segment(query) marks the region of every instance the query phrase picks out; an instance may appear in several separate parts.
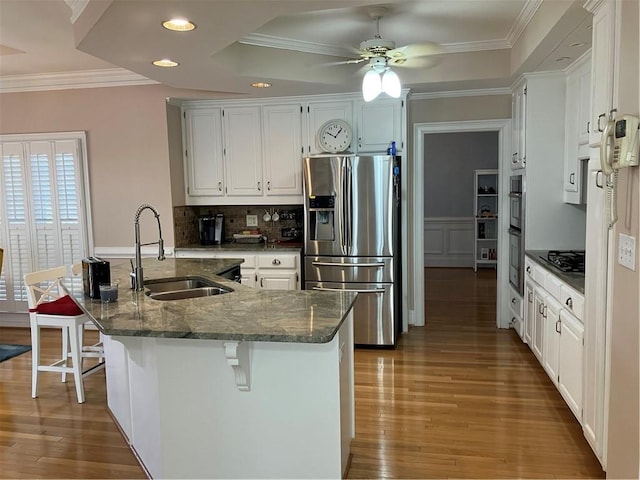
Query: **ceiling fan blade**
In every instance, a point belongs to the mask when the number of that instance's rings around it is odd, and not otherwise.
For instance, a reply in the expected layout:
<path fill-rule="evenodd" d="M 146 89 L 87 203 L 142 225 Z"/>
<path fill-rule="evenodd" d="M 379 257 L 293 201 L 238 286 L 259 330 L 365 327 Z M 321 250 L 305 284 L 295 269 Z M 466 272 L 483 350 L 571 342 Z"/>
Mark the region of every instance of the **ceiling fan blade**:
<path fill-rule="evenodd" d="M 348 59 L 339 61 L 331 62 L 316 64 L 316 66 L 321 67 L 334 66 L 338 65 L 353 64 L 358 64 L 365 61 L 367 59 L 363 58 L 358 58 L 360 59 Z"/>
<path fill-rule="evenodd" d="M 433 42 L 426 42 L 419 44 L 413 44 L 402 46 L 386 52 L 386 56 L 391 59 L 395 59 L 420 57 L 442 53 L 443 50 L 441 46 Z"/>
<path fill-rule="evenodd" d="M 441 58 L 437 57 L 426 57 L 421 57 L 405 58 L 389 59 L 387 63 L 390 66 L 396 68 L 396 67 L 405 68 L 430 68 L 438 64 Z"/>

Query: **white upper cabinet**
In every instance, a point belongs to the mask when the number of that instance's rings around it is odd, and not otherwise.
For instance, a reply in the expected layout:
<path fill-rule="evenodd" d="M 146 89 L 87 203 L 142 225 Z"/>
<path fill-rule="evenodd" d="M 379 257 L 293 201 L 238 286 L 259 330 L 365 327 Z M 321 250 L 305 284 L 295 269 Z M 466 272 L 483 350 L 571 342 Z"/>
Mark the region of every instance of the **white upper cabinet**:
<path fill-rule="evenodd" d="M 396 142 L 396 152 L 401 152 L 403 148 L 402 139 L 402 116 L 404 104 L 403 99 L 383 98 L 368 102 L 362 100 L 356 101 L 357 131 L 353 133 L 357 141 L 357 153 L 385 153 L 393 140 Z"/>
<path fill-rule="evenodd" d="M 527 131 L 526 127 L 527 117 L 526 103 L 527 85 L 523 82 L 516 87 L 512 95 L 512 120 L 513 124 L 512 137 L 512 169 L 519 169 L 526 167 L 526 137 Z"/>
<path fill-rule="evenodd" d="M 210 197 L 220 197 L 225 195 L 222 132 L 222 109 L 217 107 L 186 110 L 184 116 L 185 125 L 184 132 L 185 154 L 185 174 L 187 193 L 189 197 L 205 196 Z"/>
<path fill-rule="evenodd" d="M 308 116 L 305 154 L 308 155 L 323 153 L 317 143 L 316 138 L 317 132 L 324 123 L 330 120 L 336 119 L 345 120 L 354 130 L 353 121 L 353 114 L 352 101 L 347 100 L 345 101 L 312 101 L 307 103 L 307 112 Z M 355 140 L 352 140 L 352 144 L 347 150 L 351 152 L 355 151 Z"/>
<path fill-rule="evenodd" d="M 223 113 L 224 127 L 224 152 L 227 171 L 227 187 L 226 194 L 230 196 L 262 196 L 263 185 L 262 174 L 262 136 L 260 107 L 249 106 L 247 107 L 239 107 L 225 108 Z"/>
<path fill-rule="evenodd" d="M 590 108 L 590 81 L 591 77 L 590 56 L 587 55 L 574 64 L 567 73 L 566 96 L 565 139 L 564 172 L 564 202 L 574 204 L 582 204 L 586 192 L 582 192 L 583 160 L 588 159 L 589 155 L 588 137 Z"/>
<path fill-rule="evenodd" d="M 302 195 L 302 159 L 303 154 L 302 131 L 302 105 L 298 103 L 277 105 L 267 105 L 263 107 L 262 113 L 264 138 L 264 167 L 265 195 L 269 196 L 276 195 Z"/>
<path fill-rule="evenodd" d="M 322 153 L 316 142 L 317 131 L 328 121 L 338 119 L 348 122 L 353 131 L 353 139 L 347 153 L 385 153 L 391 141 L 396 141 L 397 152 L 401 151 L 406 139 L 406 111 L 404 104 L 406 93 L 399 99 L 379 99 L 366 105 L 357 94 L 327 95 L 308 97 L 286 97 L 274 99 L 223 101 L 187 101 L 183 106 L 184 117 L 183 128 L 186 193 L 186 205 L 211 205 L 302 204 L 302 157 Z M 359 114 L 354 116 L 354 105 Z"/>
<path fill-rule="evenodd" d="M 591 108 L 591 119 L 589 131 L 589 143 L 593 146 L 599 146 L 602 132 L 609 117 L 610 112 L 613 107 L 613 89 L 615 56 L 614 52 L 615 32 L 615 15 L 616 1 L 605 1 L 598 4 L 597 8 L 594 12 L 592 31 Z"/>

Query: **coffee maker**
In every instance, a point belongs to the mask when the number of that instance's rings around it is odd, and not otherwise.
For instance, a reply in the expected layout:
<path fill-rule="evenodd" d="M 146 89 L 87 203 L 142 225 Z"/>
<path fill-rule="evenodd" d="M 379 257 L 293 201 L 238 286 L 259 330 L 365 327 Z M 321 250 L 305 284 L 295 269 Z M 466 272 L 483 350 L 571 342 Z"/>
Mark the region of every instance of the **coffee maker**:
<path fill-rule="evenodd" d="M 222 244 L 224 240 L 224 215 L 220 213 L 216 214 L 209 213 L 208 215 L 200 216 L 198 222 L 200 243 L 204 245 Z"/>

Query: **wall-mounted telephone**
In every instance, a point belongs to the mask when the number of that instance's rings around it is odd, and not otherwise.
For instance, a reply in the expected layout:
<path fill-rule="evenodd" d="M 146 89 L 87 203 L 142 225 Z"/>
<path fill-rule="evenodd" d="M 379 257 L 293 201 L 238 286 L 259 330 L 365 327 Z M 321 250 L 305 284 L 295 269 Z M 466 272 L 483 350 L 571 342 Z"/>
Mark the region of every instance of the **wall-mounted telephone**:
<path fill-rule="evenodd" d="M 603 172 L 607 175 L 611 175 L 613 171 L 622 168 L 633 166 L 638 166 L 638 160 L 639 140 L 640 136 L 638 131 L 639 121 L 638 117 L 630 115 L 622 115 L 609 121 L 604 129 L 601 142 L 601 153 L 600 158 Z"/>
<path fill-rule="evenodd" d="M 639 165 L 639 149 L 640 143 L 639 120 L 637 116 L 629 115 L 621 115 L 613 118 L 614 110 L 610 112 L 611 118 L 607 123 L 603 131 L 600 148 L 600 161 L 603 174 L 607 177 L 606 184 L 609 219 L 608 223 L 610 230 L 617 221 L 617 202 L 616 193 L 618 174 L 619 169 Z"/>

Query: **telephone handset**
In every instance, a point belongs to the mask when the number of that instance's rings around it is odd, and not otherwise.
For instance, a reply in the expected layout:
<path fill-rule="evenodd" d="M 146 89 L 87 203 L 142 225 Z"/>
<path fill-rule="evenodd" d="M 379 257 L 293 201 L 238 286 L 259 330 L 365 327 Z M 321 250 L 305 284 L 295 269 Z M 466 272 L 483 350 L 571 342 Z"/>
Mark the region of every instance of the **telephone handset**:
<path fill-rule="evenodd" d="M 616 194 L 618 174 L 618 169 L 639 165 L 639 118 L 635 116 L 624 114 L 608 121 L 603 131 L 600 148 L 600 161 L 603 174 L 607 177 L 606 184 L 608 211 L 608 225 L 611 230 L 617 219 L 617 199 Z"/>
<path fill-rule="evenodd" d="M 638 166 L 639 162 L 638 156 L 639 142 L 640 135 L 638 129 L 639 121 L 638 117 L 626 114 L 607 122 L 602 135 L 600 150 L 600 159 L 603 172 L 606 175 L 610 175 L 617 169 L 633 166 Z"/>

